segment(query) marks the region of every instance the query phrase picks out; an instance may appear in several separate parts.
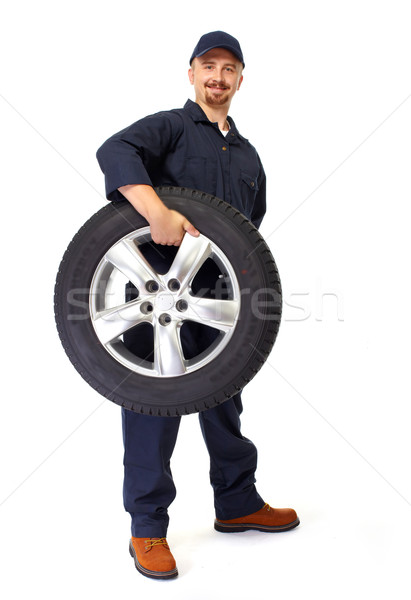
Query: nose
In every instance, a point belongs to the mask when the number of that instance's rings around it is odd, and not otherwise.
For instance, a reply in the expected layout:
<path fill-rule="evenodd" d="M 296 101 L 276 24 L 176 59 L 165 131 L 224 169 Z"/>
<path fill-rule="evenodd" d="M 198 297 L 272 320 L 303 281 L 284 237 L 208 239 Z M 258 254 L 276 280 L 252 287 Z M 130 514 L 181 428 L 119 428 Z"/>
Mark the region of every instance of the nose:
<path fill-rule="evenodd" d="M 225 83 L 224 78 L 223 72 L 222 71 L 214 74 L 213 81 L 216 83 L 222 84 Z"/>
<path fill-rule="evenodd" d="M 217 82 L 222 82 L 224 79 L 223 68 L 221 67 L 216 67 L 214 72 L 214 76 L 213 79 Z"/>

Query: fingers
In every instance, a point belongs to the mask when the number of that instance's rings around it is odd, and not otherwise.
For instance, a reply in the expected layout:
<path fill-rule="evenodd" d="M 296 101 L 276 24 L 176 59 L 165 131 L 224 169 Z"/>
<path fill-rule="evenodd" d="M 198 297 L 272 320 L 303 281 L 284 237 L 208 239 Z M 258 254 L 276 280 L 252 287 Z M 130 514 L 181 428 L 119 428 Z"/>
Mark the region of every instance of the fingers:
<path fill-rule="evenodd" d="M 177 246 L 181 245 L 185 232 L 194 237 L 198 237 L 200 233 L 185 217 L 176 211 L 168 211 L 166 219 L 157 220 L 150 223 L 152 239 L 155 243 L 162 245 Z"/>
<path fill-rule="evenodd" d="M 177 246 L 181 245 L 185 232 L 194 237 L 199 237 L 200 233 L 188 220 L 184 220 L 183 225 L 183 230 L 181 238 L 180 238 L 175 242 L 171 245 Z"/>
<path fill-rule="evenodd" d="M 197 237 L 201 234 L 200 233 L 190 222 L 186 220 L 184 226 L 184 231 L 195 237 Z"/>

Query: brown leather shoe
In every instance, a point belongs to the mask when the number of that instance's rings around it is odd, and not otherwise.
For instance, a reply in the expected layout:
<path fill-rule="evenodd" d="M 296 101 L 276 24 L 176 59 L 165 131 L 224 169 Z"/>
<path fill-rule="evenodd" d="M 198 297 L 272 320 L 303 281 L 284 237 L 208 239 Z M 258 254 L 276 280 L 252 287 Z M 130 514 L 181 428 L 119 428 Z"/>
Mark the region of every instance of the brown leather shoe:
<path fill-rule="evenodd" d="M 148 577 L 156 579 L 168 579 L 176 577 L 178 573 L 175 560 L 170 551 L 166 538 L 140 538 L 132 537 L 129 546 L 129 551 L 134 560 L 137 570 L 142 574 Z"/>
<path fill-rule="evenodd" d="M 296 513 L 293 509 L 278 509 L 270 507 L 266 502 L 263 508 L 253 514 L 238 518 L 229 520 L 222 520 L 216 519 L 214 525 L 215 529 L 220 532 L 241 532 L 249 530 L 256 530 L 264 532 L 278 532 L 290 530 L 299 525 L 300 521 Z"/>

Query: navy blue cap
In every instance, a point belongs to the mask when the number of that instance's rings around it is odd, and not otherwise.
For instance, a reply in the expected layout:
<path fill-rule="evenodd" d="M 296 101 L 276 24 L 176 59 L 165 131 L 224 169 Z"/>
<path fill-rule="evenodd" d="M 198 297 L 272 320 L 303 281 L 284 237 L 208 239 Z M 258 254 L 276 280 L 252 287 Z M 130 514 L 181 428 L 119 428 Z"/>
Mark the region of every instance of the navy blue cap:
<path fill-rule="evenodd" d="M 242 51 L 238 40 L 229 34 L 222 31 L 216 31 L 205 34 L 201 37 L 194 50 L 190 59 L 190 66 L 194 58 L 199 57 L 211 50 L 215 48 L 223 48 L 233 53 L 243 65 L 245 67 Z"/>

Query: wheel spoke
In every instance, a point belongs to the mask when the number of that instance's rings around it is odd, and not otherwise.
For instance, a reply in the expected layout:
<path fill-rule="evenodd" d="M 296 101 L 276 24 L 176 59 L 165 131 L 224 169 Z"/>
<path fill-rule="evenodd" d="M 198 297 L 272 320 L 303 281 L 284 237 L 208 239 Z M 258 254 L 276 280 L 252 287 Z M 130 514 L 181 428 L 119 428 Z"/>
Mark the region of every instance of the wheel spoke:
<path fill-rule="evenodd" d="M 203 298 L 190 298 L 188 309 L 184 314 L 185 319 L 195 321 L 215 328 L 221 331 L 226 332 L 230 331 L 235 325 L 237 321 L 239 310 L 239 302 L 234 300 L 226 300 Z"/>
<path fill-rule="evenodd" d="M 106 345 L 139 323 L 152 321 L 152 314 L 144 314 L 141 310 L 142 301 L 136 302 L 129 302 L 114 308 L 104 310 L 99 312 L 93 322 L 96 333 L 102 344 Z"/>
<path fill-rule="evenodd" d="M 126 239 L 113 246 L 106 255 L 106 260 L 108 261 L 121 272 L 139 289 L 142 289 L 148 281 L 158 281 L 158 276 L 156 272 L 142 254 L 132 241 Z"/>
<path fill-rule="evenodd" d="M 196 274 L 207 259 L 212 253 L 212 251 L 209 240 L 200 235 L 198 239 L 186 233 L 167 275 L 171 279 L 177 279 L 180 283 L 182 291 L 186 287 Z"/>
<path fill-rule="evenodd" d="M 154 350 L 154 369 L 160 376 L 175 376 L 184 374 L 186 370 L 184 358 L 182 350 L 179 331 L 180 327 L 179 321 L 173 321 L 165 326 L 158 324 L 155 327 Z"/>

